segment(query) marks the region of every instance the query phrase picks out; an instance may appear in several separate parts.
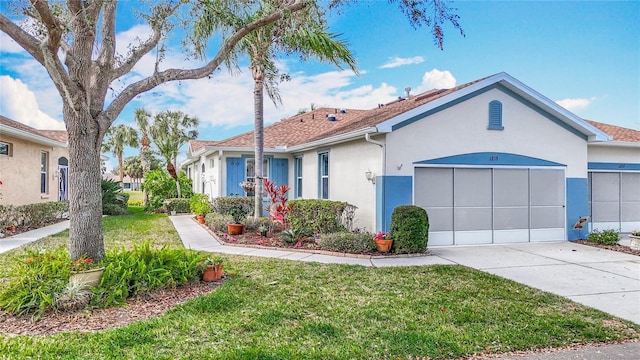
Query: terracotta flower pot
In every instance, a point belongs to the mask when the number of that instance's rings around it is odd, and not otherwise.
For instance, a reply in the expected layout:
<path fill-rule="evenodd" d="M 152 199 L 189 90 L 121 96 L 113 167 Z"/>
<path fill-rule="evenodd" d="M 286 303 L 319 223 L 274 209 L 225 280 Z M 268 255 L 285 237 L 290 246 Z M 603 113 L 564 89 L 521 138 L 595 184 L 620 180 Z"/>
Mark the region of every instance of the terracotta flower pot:
<path fill-rule="evenodd" d="M 207 265 L 205 269 L 203 271 L 203 281 L 208 282 L 219 280 L 223 275 L 224 274 L 223 270 L 224 264 L 216 264 L 214 265 Z"/>
<path fill-rule="evenodd" d="M 393 241 L 392 239 L 380 239 L 378 240 L 374 240 L 377 246 L 378 251 L 384 253 L 386 253 L 390 251 Z"/>
<path fill-rule="evenodd" d="M 11 225 L 7 227 L 7 230 L 11 232 L 15 232 L 16 231 L 16 227 L 15 225 Z"/>
<path fill-rule="evenodd" d="M 228 226 L 228 234 L 231 235 L 237 235 L 242 234 L 244 229 L 244 225 L 242 224 L 237 224 L 229 223 Z"/>
<path fill-rule="evenodd" d="M 204 224 L 205 222 L 205 216 L 203 215 L 197 215 L 197 219 L 200 224 Z"/>

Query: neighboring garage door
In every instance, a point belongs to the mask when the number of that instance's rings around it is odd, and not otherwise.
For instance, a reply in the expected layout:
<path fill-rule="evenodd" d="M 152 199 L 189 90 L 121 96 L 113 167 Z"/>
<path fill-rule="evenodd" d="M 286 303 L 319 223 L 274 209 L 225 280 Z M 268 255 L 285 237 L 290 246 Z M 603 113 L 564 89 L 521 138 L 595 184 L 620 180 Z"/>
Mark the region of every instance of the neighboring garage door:
<path fill-rule="evenodd" d="M 518 168 L 471 168 L 417 167 L 415 171 L 414 203 L 426 209 L 428 213 L 430 226 L 429 245 L 458 245 L 565 240 L 565 178 L 563 169 Z"/>
<path fill-rule="evenodd" d="M 622 232 L 629 232 L 640 229 L 640 173 L 626 172 L 589 172 L 589 198 L 591 218 L 591 229 L 597 229 L 601 230 L 612 229 Z"/>

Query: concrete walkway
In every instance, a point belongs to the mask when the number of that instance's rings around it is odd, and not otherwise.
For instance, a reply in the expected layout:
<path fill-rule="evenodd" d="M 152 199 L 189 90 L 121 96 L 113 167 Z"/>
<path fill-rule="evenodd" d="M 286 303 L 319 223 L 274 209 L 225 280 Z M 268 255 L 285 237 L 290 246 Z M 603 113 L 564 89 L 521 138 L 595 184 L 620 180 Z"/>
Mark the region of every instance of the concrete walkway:
<path fill-rule="evenodd" d="M 577 302 L 640 324 L 640 257 L 567 242 L 533 243 L 498 245 L 444 247 L 431 247 L 428 255 L 399 257 L 361 258 L 284 250 L 263 249 L 225 245 L 219 242 L 205 229 L 195 222 L 190 215 L 169 216 L 185 247 L 193 249 L 228 254 L 277 258 L 298 261 L 345 264 L 380 267 L 393 266 L 418 266 L 438 264 L 460 264 L 503 277 L 520 283 L 565 297 Z M 51 226 L 0 239 L 0 253 L 69 228 L 69 220 Z"/>

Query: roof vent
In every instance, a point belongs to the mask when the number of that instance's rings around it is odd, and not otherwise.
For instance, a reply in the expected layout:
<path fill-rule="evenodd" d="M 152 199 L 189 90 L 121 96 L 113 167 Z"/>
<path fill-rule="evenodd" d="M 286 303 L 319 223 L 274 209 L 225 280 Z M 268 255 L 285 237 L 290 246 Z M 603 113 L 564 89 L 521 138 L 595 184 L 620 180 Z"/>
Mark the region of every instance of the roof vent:
<path fill-rule="evenodd" d="M 347 111 L 345 110 L 347 109 L 341 108 L 340 111 L 341 114 L 346 114 Z"/>
<path fill-rule="evenodd" d="M 337 120 L 335 114 L 328 114 L 327 117 L 329 121 L 335 121 Z"/>
<path fill-rule="evenodd" d="M 406 93 L 406 98 L 409 99 L 410 97 L 410 95 L 411 87 L 407 87 L 404 89 Z"/>

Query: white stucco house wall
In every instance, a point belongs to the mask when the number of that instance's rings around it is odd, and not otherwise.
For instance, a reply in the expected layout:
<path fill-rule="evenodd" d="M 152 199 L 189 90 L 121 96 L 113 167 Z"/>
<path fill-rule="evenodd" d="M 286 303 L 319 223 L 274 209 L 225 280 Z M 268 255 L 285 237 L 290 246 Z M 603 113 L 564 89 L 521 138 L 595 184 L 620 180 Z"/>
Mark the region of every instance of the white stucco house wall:
<path fill-rule="evenodd" d="M 626 231 L 640 228 L 640 131 L 585 121 L 506 73 L 500 73 L 450 89 L 438 89 L 411 96 L 368 110 L 321 108 L 280 121 L 265 128 L 265 177 L 292 188 L 289 198 L 323 198 L 348 202 L 357 206 L 355 226 L 368 231 L 388 230 L 393 209 L 398 205 L 415 204 L 426 209 L 430 218 L 430 246 L 568 240 L 584 237 L 589 229 L 606 227 Z M 184 167 L 194 184 L 194 191 L 216 196 L 245 195 L 238 182 L 253 178 L 253 131 L 220 141 L 191 141 Z M 574 224 L 583 217 L 594 218 L 583 230 L 573 230 Z"/>

